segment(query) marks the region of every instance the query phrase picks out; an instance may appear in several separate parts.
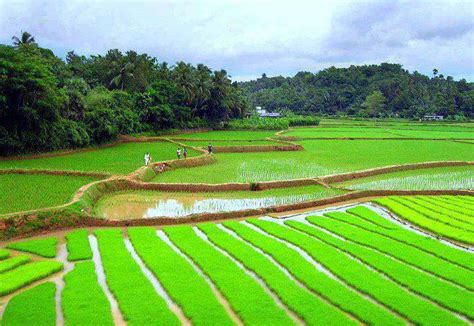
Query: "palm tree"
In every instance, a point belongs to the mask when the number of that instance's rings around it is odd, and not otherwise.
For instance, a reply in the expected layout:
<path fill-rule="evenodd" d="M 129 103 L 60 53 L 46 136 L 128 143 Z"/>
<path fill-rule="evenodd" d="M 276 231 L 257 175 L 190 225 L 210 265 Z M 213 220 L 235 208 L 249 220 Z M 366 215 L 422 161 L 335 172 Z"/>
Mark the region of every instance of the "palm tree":
<path fill-rule="evenodd" d="M 33 36 L 27 32 L 22 32 L 20 38 L 16 37 L 18 36 L 13 36 L 12 39 L 14 47 L 16 47 L 16 48 L 22 45 L 31 44 L 36 44 Z"/>
<path fill-rule="evenodd" d="M 121 66 L 117 75 L 113 77 L 111 81 L 110 80 L 110 85 L 115 85 L 117 88 L 120 84 L 120 88 L 123 92 L 124 87 L 124 83 L 127 78 L 129 78 L 133 77 L 133 73 L 132 72 L 134 68 L 134 64 L 128 62 Z"/>

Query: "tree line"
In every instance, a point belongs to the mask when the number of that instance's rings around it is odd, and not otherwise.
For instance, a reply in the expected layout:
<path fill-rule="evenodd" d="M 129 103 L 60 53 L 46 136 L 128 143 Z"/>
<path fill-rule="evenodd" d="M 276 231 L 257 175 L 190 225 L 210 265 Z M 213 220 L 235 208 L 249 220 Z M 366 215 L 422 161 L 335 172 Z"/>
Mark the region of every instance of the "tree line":
<path fill-rule="evenodd" d="M 461 120 L 474 118 L 474 85 L 463 79 L 456 81 L 450 76 L 445 76 L 434 68 L 432 78 L 416 72 L 411 73 L 398 64 L 383 63 L 378 65 L 351 66 L 347 68 L 338 68 L 332 67 L 322 70 L 317 73 L 305 72 L 299 72 L 293 77 L 268 77 L 264 74 L 255 80 L 239 83 L 245 91 L 250 101 L 254 106 L 260 106 L 270 111 L 291 111 L 298 114 L 307 114 L 370 117 L 397 117 L 413 119 L 418 119 L 427 114 L 435 114 L 442 115 L 446 118 Z"/>
<path fill-rule="evenodd" d="M 25 32 L 18 37 L 13 37 L 13 45 L 0 45 L 0 155 L 81 147 L 107 142 L 116 139 L 119 134 L 129 134 L 175 128 L 218 127 L 226 121 L 243 117 L 249 106 L 247 99 L 242 90 L 230 77 L 225 70 L 213 71 L 203 64 L 193 65 L 181 61 L 172 66 L 153 57 L 133 51 L 122 52 L 116 49 L 109 50 L 105 55 L 82 56 L 70 51 L 64 61 L 53 54 L 52 50 L 39 47 L 33 36 Z"/>

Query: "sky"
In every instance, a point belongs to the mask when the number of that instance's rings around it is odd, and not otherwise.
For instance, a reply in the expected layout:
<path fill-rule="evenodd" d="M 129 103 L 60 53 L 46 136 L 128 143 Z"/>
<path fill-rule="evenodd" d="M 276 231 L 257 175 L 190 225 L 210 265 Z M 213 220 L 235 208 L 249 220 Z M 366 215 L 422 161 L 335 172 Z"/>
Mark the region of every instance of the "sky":
<path fill-rule="evenodd" d="M 265 73 L 269 76 L 291 76 L 300 71 L 316 72 L 331 66 L 342 67 L 364 64 L 377 64 L 383 62 L 399 63 L 409 70 L 431 75 L 434 67 L 443 75 L 474 82 L 474 1 L 414 1 L 396 0 L 360 1 L 340 0 L 326 1 L 294 0 L 290 1 L 270 0 L 169 0 L 0 0 L 0 44 L 11 44 L 11 37 L 26 30 L 33 35 L 40 46 L 50 48 L 63 59 L 70 49 L 82 55 L 101 54 L 113 48 L 147 53 L 171 64 L 180 61 L 205 64 L 214 69 L 226 69 L 235 81 L 255 79 Z"/>

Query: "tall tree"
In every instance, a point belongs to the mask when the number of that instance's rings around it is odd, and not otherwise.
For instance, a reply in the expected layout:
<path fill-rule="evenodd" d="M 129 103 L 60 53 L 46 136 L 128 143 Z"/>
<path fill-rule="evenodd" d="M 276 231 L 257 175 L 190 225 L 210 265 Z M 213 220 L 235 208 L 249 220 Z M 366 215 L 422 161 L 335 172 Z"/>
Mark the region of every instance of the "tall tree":
<path fill-rule="evenodd" d="M 12 38 L 13 43 L 14 47 L 18 47 L 22 45 L 32 44 L 36 44 L 35 41 L 34 37 L 29 33 L 25 31 L 21 33 L 20 37 L 14 36 Z"/>
<path fill-rule="evenodd" d="M 362 105 L 365 109 L 366 115 L 370 117 L 375 118 L 381 114 L 385 105 L 386 98 L 384 96 L 381 91 L 374 91 L 374 92 L 366 97 L 366 99 Z"/>

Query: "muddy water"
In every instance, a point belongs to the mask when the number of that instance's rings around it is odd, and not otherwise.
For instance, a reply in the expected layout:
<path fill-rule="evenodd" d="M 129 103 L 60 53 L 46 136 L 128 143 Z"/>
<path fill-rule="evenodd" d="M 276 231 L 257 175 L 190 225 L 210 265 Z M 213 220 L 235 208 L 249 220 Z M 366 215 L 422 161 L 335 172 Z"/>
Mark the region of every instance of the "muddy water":
<path fill-rule="evenodd" d="M 228 212 L 250 209 L 254 209 L 287 204 L 314 199 L 318 194 L 308 194 L 255 198 L 213 198 L 198 196 L 191 194 L 187 197 L 183 196 L 171 196 L 164 194 L 146 194 L 122 193 L 104 198 L 97 207 L 96 212 L 101 217 L 114 220 L 167 217 L 174 217 L 178 218 L 194 214 L 205 213 Z"/>

